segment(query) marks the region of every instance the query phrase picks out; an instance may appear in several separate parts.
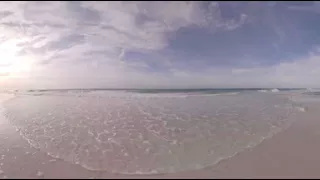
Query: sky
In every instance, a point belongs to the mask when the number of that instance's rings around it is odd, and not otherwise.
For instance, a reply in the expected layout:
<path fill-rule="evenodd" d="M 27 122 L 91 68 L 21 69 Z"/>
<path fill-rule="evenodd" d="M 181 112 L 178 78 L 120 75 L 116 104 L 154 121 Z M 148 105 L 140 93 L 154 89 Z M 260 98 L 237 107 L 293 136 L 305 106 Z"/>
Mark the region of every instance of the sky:
<path fill-rule="evenodd" d="M 1 1 L 0 9 L 0 88 L 7 88 L 168 88 L 238 88 L 297 87 L 316 88 L 320 87 L 320 81 L 316 79 L 320 74 L 320 2 L 226 2 L 174 1 L 162 2 L 158 1 L 140 2 L 103 1 L 99 2 L 83 1 L 79 2 L 73 1 L 31 2 Z"/>

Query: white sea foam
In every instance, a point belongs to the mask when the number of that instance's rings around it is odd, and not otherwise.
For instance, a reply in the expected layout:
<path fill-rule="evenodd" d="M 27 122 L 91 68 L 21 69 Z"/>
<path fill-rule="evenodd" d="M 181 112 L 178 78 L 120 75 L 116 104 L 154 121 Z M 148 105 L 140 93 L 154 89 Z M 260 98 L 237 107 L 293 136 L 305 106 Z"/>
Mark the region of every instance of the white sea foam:
<path fill-rule="evenodd" d="M 279 92 L 279 90 L 277 89 L 272 89 L 271 92 Z"/>
<path fill-rule="evenodd" d="M 31 145 L 44 151 L 50 155 L 92 170 L 106 170 L 112 172 L 127 174 L 143 174 L 166 173 L 202 168 L 213 164 L 222 159 L 227 158 L 249 147 L 253 147 L 266 138 L 291 124 L 294 115 L 299 112 L 286 99 L 270 94 L 261 94 L 257 93 L 247 94 L 208 96 L 190 96 L 186 98 L 152 98 L 148 95 L 133 96 L 129 93 L 120 93 L 113 97 L 108 94 L 104 94 L 98 98 L 88 95 L 80 97 L 61 93 L 39 96 L 19 96 L 15 99 L 5 104 L 6 116 L 14 126 L 18 128 L 20 133 Z"/>
<path fill-rule="evenodd" d="M 273 93 L 280 92 L 279 89 L 270 89 L 272 90 L 265 89 L 261 89 L 263 90 L 258 90 L 258 92 L 264 92 L 262 93 L 271 92 Z"/>
<path fill-rule="evenodd" d="M 236 95 L 240 93 L 238 92 L 232 92 L 210 93 L 203 93 L 199 92 L 193 93 L 140 93 L 136 92 L 114 91 L 103 90 L 91 91 L 83 91 L 67 90 L 62 91 L 64 92 L 54 91 L 24 91 L 16 92 L 15 94 L 19 95 L 23 95 L 44 96 L 71 96 L 80 97 L 84 96 L 86 97 L 107 98 L 122 98 L 126 99 L 137 98 L 145 98 L 143 99 L 150 98 L 184 98 L 200 96 L 209 96 L 230 95 Z"/>

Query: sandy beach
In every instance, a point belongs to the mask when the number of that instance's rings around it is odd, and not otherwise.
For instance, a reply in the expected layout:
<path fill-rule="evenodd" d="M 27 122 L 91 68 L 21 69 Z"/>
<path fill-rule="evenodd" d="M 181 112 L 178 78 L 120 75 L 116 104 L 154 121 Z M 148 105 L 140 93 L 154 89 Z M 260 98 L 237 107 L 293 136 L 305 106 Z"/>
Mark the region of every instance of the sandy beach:
<path fill-rule="evenodd" d="M 250 150 L 246 150 L 231 158 L 222 161 L 214 166 L 200 170 L 177 173 L 146 176 L 134 175 L 122 175 L 112 174 L 105 172 L 96 172 L 87 170 L 77 165 L 71 164 L 61 160 L 52 158 L 45 153 L 29 146 L 28 142 L 22 138 L 18 132 L 2 117 L 0 117 L 0 178 L 320 178 L 319 166 L 320 158 L 317 153 L 320 151 L 319 131 L 320 127 L 319 115 L 320 103 L 307 103 L 308 111 L 297 118 L 298 120 L 288 129 L 275 135 L 271 138 L 263 141 L 262 143 Z M 0 99 L 2 102 L 9 99 L 11 95 L 1 94 Z"/>
<path fill-rule="evenodd" d="M 159 2 L 127 2 L 123 1 L 109 2 L 80 1 L 74 2 L 2 1 L 0 8 L 0 179 L 152 179 L 279 178 L 320 178 L 320 82 L 315 78 L 320 76 L 320 20 L 320 3 L 314 2 L 222 2 L 217 1 Z"/>

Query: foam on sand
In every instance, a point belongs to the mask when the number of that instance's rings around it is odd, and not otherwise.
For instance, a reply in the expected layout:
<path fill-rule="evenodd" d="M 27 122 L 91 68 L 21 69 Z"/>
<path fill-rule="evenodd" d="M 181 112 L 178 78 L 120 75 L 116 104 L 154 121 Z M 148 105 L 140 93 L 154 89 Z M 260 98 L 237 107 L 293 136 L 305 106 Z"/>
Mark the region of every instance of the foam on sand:
<path fill-rule="evenodd" d="M 200 169 L 216 163 L 222 159 L 227 158 L 247 148 L 253 147 L 265 139 L 287 127 L 292 123 L 293 116 L 300 111 L 285 105 L 290 103 L 287 99 L 269 94 L 247 94 L 208 96 L 191 96 L 187 98 L 150 98 L 146 96 L 133 97 L 128 94 L 130 98 L 124 96 L 115 98 L 106 97 L 100 98 L 85 95 L 81 97 L 69 96 L 64 94 L 59 97 L 50 95 L 42 96 L 20 96 L 5 103 L 5 114 L 11 124 L 15 126 L 23 137 L 34 147 L 43 151 L 54 157 L 79 165 L 91 170 L 106 171 L 127 174 L 151 174 L 175 172 L 193 169 Z"/>

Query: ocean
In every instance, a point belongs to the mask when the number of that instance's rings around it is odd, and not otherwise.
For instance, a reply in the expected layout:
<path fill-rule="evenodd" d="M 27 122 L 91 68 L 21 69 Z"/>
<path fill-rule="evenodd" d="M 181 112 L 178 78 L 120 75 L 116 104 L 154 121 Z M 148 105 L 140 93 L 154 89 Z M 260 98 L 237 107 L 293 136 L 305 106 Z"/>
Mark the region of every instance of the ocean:
<path fill-rule="evenodd" d="M 115 90 L 97 89 L 69 89 L 67 90 L 42 90 L 14 91 L 15 97 L 3 104 L 4 115 L 30 145 L 52 156 L 74 164 L 78 164 L 89 170 L 102 171 L 124 174 L 146 174 L 169 173 L 204 168 L 236 154 L 248 148 L 253 148 L 264 139 L 269 138 L 289 127 L 295 119 L 296 115 L 305 110 L 301 105 L 291 100 L 289 95 L 283 92 L 303 91 L 299 89 L 184 89 L 180 90 L 148 89 L 119 89 Z"/>

